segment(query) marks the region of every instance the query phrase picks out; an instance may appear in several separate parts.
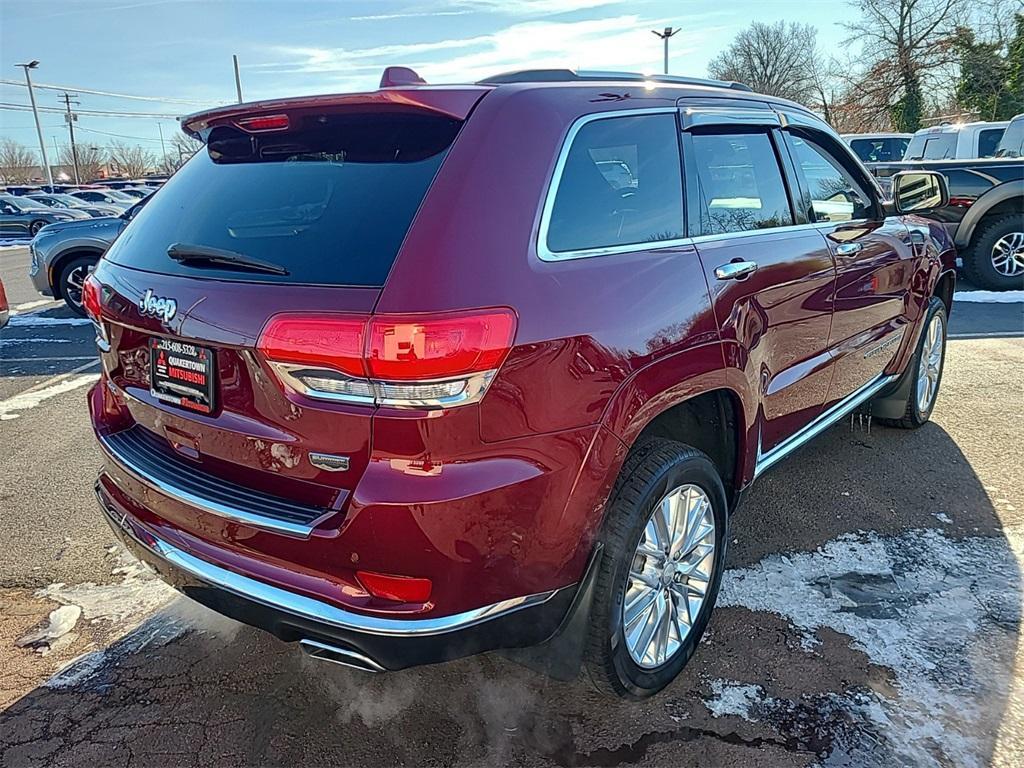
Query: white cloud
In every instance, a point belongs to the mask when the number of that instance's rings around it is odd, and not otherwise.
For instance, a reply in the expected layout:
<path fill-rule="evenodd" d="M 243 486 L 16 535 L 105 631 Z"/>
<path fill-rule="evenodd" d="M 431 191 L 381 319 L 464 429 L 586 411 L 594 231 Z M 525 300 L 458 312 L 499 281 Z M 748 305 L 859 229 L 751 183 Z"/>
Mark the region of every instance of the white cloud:
<path fill-rule="evenodd" d="M 437 3 L 429 9 L 419 6 L 393 12 L 350 17 L 351 21 L 373 21 L 440 16 L 468 15 L 474 13 L 499 13 L 507 15 L 526 15 L 555 14 L 586 10 L 622 3 L 624 0 L 451 0 L 446 4 L 449 10 L 436 10 Z"/>
<path fill-rule="evenodd" d="M 645 72 L 660 71 L 661 43 L 649 31 L 671 22 L 666 19 L 643 19 L 636 15 L 623 15 L 610 18 L 566 22 L 552 21 L 532 21 L 515 24 L 490 34 L 444 40 L 353 49 L 306 47 L 282 47 L 275 50 L 281 61 L 247 67 L 261 74 L 302 74 L 327 76 L 332 87 L 364 88 L 373 87 L 376 75 L 389 65 L 411 66 L 430 82 L 470 82 L 504 71 L 527 68 L 620 69 Z M 700 26 L 692 15 L 687 26 L 673 41 L 672 52 L 674 58 L 694 53 L 717 28 Z M 521 2 L 544 3 L 552 0 L 517 0 Z"/>

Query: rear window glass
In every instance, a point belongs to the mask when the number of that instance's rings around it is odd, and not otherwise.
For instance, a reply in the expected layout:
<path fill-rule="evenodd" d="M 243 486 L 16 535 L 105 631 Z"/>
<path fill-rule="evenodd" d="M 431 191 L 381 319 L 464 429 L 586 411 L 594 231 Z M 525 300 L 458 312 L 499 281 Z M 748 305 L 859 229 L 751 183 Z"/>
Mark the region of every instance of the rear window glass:
<path fill-rule="evenodd" d="M 597 119 L 583 125 L 577 134 L 567 155 L 555 196 L 547 236 L 547 245 L 552 253 L 651 243 L 681 238 L 683 229 L 682 185 L 676 121 L 674 113 Z"/>
<path fill-rule="evenodd" d="M 200 151 L 162 187 L 108 252 L 109 260 L 141 269 L 164 273 L 266 282 L 368 286 L 382 286 L 413 218 L 461 123 L 433 115 L 391 114 L 338 114 L 293 118 L 293 130 L 252 135 L 230 127 L 213 128 L 206 151 Z M 166 253 L 173 244 L 188 252 L 189 246 L 224 251 L 284 269 L 288 274 L 275 274 L 217 262 L 173 261 Z"/>
<path fill-rule="evenodd" d="M 909 139 L 904 137 L 885 137 L 883 138 L 874 138 L 852 139 L 849 144 L 862 162 L 886 162 L 902 160 L 906 149 L 909 143 Z"/>
<path fill-rule="evenodd" d="M 993 157 L 1001 139 L 1005 131 L 1005 127 L 996 129 L 989 129 L 980 131 L 979 135 L 978 158 L 984 158 Z"/>
<path fill-rule="evenodd" d="M 908 146 L 904 159 L 909 160 L 918 160 L 923 159 L 934 160 L 955 158 L 957 143 L 957 134 L 951 132 L 939 133 L 915 134 Z"/>

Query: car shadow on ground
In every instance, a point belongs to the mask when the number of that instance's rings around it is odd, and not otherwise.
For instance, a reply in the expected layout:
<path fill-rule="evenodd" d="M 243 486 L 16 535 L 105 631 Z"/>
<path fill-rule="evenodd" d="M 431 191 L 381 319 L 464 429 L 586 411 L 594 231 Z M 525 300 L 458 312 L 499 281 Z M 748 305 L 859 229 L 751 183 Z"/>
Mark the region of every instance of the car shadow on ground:
<path fill-rule="evenodd" d="M 643 702 L 611 701 L 593 693 L 583 681 L 558 682 L 495 653 L 430 667 L 372 676 L 308 659 L 294 646 L 221 618 L 182 599 L 105 652 L 81 661 L 60 679 L 30 692 L 0 716 L 0 765 L 539 765 L 576 766 L 659 765 L 808 765 L 826 758 L 835 765 L 988 765 L 1004 732 L 1003 719 L 1011 689 L 1020 628 L 1021 581 L 1016 559 L 987 493 L 956 444 L 939 425 L 930 424 L 914 433 L 875 427 L 870 432 L 839 426 L 760 480 L 734 517 L 724 598 L 693 661 L 664 693 Z M 998 593 L 981 588 L 996 572 Z"/>

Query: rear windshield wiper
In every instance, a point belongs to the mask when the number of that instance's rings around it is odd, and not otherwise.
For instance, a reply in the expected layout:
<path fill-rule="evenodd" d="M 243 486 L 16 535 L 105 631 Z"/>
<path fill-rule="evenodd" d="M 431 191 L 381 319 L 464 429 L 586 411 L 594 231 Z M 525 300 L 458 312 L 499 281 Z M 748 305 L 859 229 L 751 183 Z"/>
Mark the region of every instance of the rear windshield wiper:
<path fill-rule="evenodd" d="M 253 271 L 282 275 L 289 275 L 288 270 L 279 265 L 261 260 L 228 250 L 199 245 L 176 243 L 168 246 L 167 253 L 170 258 L 181 263 L 205 262 L 212 264 L 220 264 Z"/>

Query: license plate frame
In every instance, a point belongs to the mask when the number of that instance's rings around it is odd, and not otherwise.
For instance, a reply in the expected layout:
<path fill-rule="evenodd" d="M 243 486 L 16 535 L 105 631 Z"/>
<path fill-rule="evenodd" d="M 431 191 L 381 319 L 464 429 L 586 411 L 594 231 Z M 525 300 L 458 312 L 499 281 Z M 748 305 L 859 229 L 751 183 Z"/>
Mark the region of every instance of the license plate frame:
<path fill-rule="evenodd" d="M 159 400 L 192 412 L 209 415 L 216 409 L 216 355 L 213 349 L 191 343 L 155 336 L 150 338 L 149 346 L 150 362 L 150 394 Z"/>

